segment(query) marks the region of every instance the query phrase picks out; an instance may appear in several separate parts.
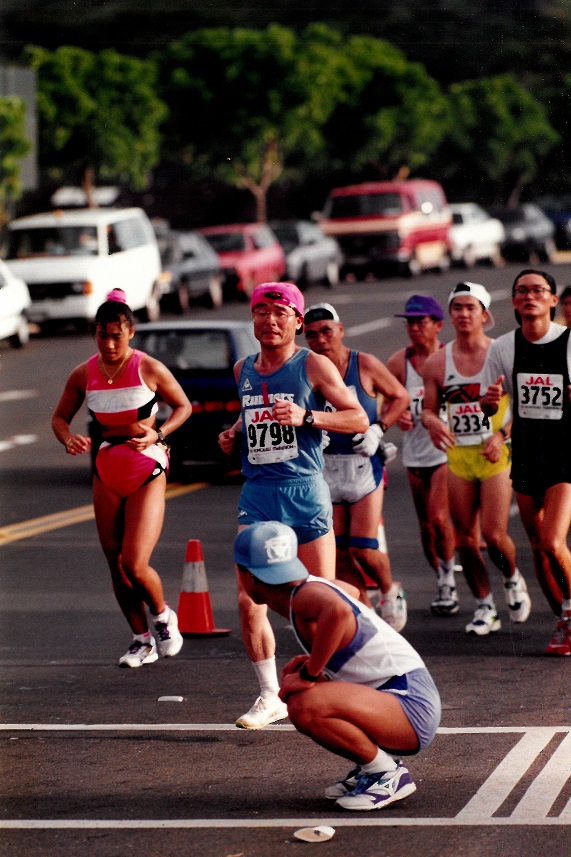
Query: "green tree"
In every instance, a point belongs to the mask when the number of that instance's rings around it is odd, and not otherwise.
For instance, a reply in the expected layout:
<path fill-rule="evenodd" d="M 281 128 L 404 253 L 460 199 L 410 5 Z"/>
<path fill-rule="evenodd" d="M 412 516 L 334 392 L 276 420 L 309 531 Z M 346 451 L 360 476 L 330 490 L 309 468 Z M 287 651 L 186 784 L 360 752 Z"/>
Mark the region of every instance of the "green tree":
<path fill-rule="evenodd" d="M 370 170 L 380 177 L 391 177 L 400 173 L 405 175 L 422 167 L 439 145 L 447 130 L 449 122 L 448 102 L 437 81 L 430 77 L 422 65 L 408 61 L 405 55 L 397 48 L 385 41 L 367 36 L 350 37 L 340 49 L 345 60 L 342 93 L 323 130 L 328 143 L 327 154 L 329 164 L 338 169 L 349 164 L 354 172 Z"/>
<path fill-rule="evenodd" d="M 299 36 L 284 27 L 270 26 L 265 31 L 217 29 L 190 33 L 156 57 L 160 70 L 160 93 L 169 106 L 170 116 L 165 135 L 173 158 L 183 157 L 195 174 L 207 174 L 213 170 L 228 181 L 248 188 L 256 198 L 258 219 L 265 220 L 267 188 L 286 170 L 308 175 L 309 171 L 345 169 L 359 170 L 372 163 L 379 174 L 420 168 L 440 142 L 447 126 L 447 102 L 435 81 L 417 64 L 409 63 L 401 52 L 381 40 L 360 37 L 347 40 L 323 25 L 312 25 Z"/>
<path fill-rule="evenodd" d="M 51 51 L 35 46 L 26 48 L 25 59 L 37 72 L 40 139 L 40 157 L 42 165 L 62 176 L 70 169 L 79 172 L 89 200 L 92 180 L 119 180 L 138 188 L 145 187 L 150 169 L 157 163 L 160 149 L 160 126 L 166 116 L 166 107 L 156 94 L 156 67 L 152 61 L 138 59 L 109 50 L 93 53 L 79 48 L 64 46 Z"/>
<path fill-rule="evenodd" d="M 495 196 L 495 201 L 514 205 L 518 203 L 523 190 L 538 174 L 544 159 L 559 140 L 559 136 L 549 121 L 546 108 L 509 73 L 493 77 L 453 84 L 449 91 L 452 119 L 449 135 L 439 156 L 443 174 L 456 180 L 461 175 L 462 185 L 475 192 L 479 185 L 478 197 Z"/>
<path fill-rule="evenodd" d="M 25 135 L 25 123 L 26 109 L 25 104 L 20 98 L 10 97 L 0 97 L 0 227 L 7 221 L 10 204 L 18 198 L 21 192 L 20 175 L 20 161 L 29 152 L 30 144 Z"/>

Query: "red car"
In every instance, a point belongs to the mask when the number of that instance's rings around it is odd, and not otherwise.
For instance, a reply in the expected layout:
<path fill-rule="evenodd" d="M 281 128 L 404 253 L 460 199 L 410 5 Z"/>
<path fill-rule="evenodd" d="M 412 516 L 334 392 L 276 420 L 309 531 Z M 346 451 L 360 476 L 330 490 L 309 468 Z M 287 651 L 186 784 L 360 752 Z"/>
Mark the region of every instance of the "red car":
<path fill-rule="evenodd" d="M 286 262 L 283 250 L 272 230 L 264 223 L 248 223 L 205 227 L 198 230 L 208 241 L 218 255 L 224 278 L 224 297 L 231 297 L 240 294 L 250 297 L 256 285 L 263 282 L 280 281 L 286 272 Z"/>

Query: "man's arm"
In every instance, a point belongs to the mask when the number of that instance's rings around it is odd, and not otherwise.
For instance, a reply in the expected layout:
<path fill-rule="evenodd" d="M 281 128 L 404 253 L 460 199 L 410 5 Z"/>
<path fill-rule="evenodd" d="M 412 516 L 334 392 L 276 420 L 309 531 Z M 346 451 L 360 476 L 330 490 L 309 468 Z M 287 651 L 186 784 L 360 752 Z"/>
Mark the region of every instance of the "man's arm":
<path fill-rule="evenodd" d="M 326 431 L 333 431 L 350 434 L 365 432 L 369 425 L 367 415 L 352 392 L 345 385 L 338 370 L 327 357 L 309 352 L 307 362 L 307 373 L 312 386 L 319 391 L 336 410 L 332 412 L 312 410 L 314 427 Z M 276 399 L 272 412 L 273 417 L 282 425 L 302 426 L 306 410 L 293 402 Z"/>
<path fill-rule="evenodd" d="M 404 385 L 406 380 L 406 349 L 403 348 L 391 355 L 387 363 L 387 369 L 398 379 L 400 383 Z M 403 431 L 409 431 L 414 428 L 414 422 L 411 410 L 409 406 L 399 417 L 396 423 L 399 428 Z"/>
<path fill-rule="evenodd" d="M 396 423 L 410 405 L 410 396 L 401 382 L 382 362 L 372 355 L 360 353 L 359 358 L 359 367 L 363 378 L 367 377 L 371 379 L 375 392 L 383 396 L 382 420 L 387 430 Z"/>
<path fill-rule="evenodd" d="M 428 430 L 431 440 L 435 447 L 443 451 L 455 445 L 454 437 L 446 425 L 439 417 L 445 366 L 445 358 L 444 349 L 440 349 L 429 357 L 425 364 L 423 373 L 424 389 L 424 406 L 421 417 L 422 424 Z"/>
<path fill-rule="evenodd" d="M 321 676 L 323 670 L 337 650 L 344 647 L 354 636 L 356 629 L 356 621 L 352 607 L 332 589 L 321 584 L 309 582 L 294 596 L 293 607 L 297 621 L 303 629 L 304 638 L 307 638 L 312 651 L 309 656 L 297 656 L 285 666 L 282 676 L 280 696 L 285 702 L 291 693 L 312 689 L 316 681 L 303 679 L 304 673 L 316 679 Z M 300 677 L 300 666 L 303 671 Z"/>
<path fill-rule="evenodd" d="M 225 454 L 230 455 L 233 453 L 235 445 L 239 440 L 239 435 L 242 425 L 242 418 L 241 413 L 235 423 L 228 429 L 219 434 L 218 443 L 221 449 Z M 245 357 L 235 364 L 234 369 L 234 375 L 237 385 L 239 380 Z"/>

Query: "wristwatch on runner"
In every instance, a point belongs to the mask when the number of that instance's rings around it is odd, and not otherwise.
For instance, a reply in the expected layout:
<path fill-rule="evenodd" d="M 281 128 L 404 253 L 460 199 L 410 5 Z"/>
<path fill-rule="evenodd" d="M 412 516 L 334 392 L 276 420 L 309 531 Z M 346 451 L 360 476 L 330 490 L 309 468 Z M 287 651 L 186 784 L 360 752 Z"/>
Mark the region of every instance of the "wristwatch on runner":
<path fill-rule="evenodd" d="M 311 409 L 306 409 L 305 414 L 303 418 L 303 425 L 310 426 L 314 425 L 314 417 L 312 412 Z"/>

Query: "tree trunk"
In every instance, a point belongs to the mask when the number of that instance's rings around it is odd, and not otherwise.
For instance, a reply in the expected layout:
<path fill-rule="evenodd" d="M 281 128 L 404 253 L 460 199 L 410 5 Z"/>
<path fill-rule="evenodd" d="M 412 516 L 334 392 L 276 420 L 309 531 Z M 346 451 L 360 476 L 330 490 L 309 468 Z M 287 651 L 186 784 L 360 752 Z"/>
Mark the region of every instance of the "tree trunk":
<path fill-rule="evenodd" d="M 92 166 L 86 166 L 82 178 L 82 188 L 85 195 L 87 207 L 96 209 L 97 205 L 95 201 L 93 192 L 94 188 L 94 172 Z"/>

